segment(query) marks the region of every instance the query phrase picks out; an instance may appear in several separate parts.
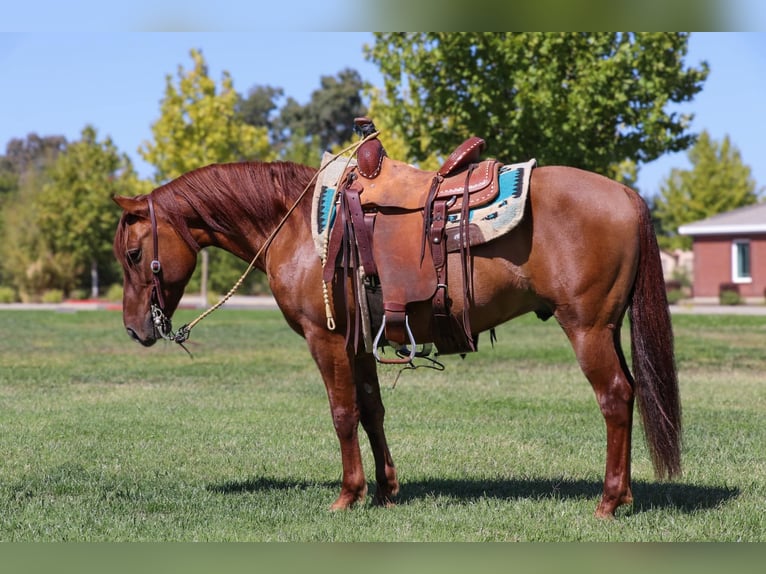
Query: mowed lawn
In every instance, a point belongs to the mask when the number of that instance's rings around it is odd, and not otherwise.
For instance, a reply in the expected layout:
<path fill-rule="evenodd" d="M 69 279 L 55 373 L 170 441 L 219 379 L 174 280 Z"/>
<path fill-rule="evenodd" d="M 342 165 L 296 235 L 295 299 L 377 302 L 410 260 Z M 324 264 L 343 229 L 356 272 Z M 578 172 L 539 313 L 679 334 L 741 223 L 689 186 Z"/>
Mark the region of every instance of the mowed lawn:
<path fill-rule="evenodd" d="M 613 522 L 593 518 L 602 487 L 605 449 L 604 423 L 591 391 L 558 324 L 526 316 L 501 326 L 495 346 L 483 335 L 479 352 L 465 357 L 445 357 L 443 373 L 425 368 L 401 373 L 389 366 L 380 369 L 388 436 L 403 488 L 395 508 L 381 509 L 366 503 L 348 512 L 329 512 L 340 486 L 340 457 L 324 387 L 303 340 L 291 331 L 277 311 L 243 311 L 222 309 L 197 326 L 189 344 L 194 360 L 173 344 L 162 343 L 145 350 L 125 336 L 119 312 L 0 311 L 0 541 L 765 541 L 766 529 L 766 317 L 677 315 L 674 319 L 685 427 L 683 478 L 670 482 L 656 482 L 636 417 L 633 450 L 634 506 L 621 508 Z M 371 493 L 375 489 L 372 457 L 365 436 L 361 441 Z M 195 312 L 182 311 L 175 324 L 193 319 Z"/>

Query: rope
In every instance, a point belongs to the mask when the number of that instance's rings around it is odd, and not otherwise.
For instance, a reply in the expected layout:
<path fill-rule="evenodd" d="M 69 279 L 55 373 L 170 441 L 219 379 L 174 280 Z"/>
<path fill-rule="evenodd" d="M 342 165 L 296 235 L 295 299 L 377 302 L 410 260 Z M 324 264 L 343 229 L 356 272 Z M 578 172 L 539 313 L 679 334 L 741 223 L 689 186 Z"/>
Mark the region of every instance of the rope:
<path fill-rule="evenodd" d="M 229 291 L 215 304 L 202 313 L 191 322 L 180 327 L 172 339 L 180 345 L 189 339 L 191 330 L 200 322 L 222 306 L 234 295 L 254 267 L 257 260 L 263 253 L 306 195 L 322 171 L 339 157 L 349 152 L 355 153 L 364 142 L 377 136 L 380 132 L 377 131 L 338 152 L 333 158 L 318 170 L 308 183 L 299 196 L 254 256 L 247 268 Z"/>

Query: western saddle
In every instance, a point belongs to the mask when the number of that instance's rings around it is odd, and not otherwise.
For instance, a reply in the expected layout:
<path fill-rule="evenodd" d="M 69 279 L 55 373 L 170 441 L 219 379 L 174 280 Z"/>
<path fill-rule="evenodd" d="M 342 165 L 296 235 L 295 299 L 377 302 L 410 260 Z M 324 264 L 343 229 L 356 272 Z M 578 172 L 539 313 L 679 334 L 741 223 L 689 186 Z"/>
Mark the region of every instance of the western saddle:
<path fill-rule="evenodd" d="M 499 193 L 498 171 L 501 164 L 495 160 L 479 160 L 486 143 L 480 137 L 470 137 L 459 146 L 436 172 L 424 171 L 387 157 L 372 121 L 365 117 L 355 119 L 355 130 L 367 139 L 357 150 L 357 164 L 345 171 L 339 184 L 335 223 L 331 231 L 323 279 L 329 283 L 338 269 L 355 279 L 352 283 L 356 309 L 354 327 L 347 321 L 347 341 L 359 347 L 360 334 L 380 362 L 409 364 L 416 355 L 416 344 L 409 324 L 408 305 L 431 300 L 432 312 L 429 330 L 439 354 L 463 354 L 476 350 L 477 335 L 471 331 L 468 313 L 472 300 L 470 273 L 469 210 L 492 202 Z M 460 223 L 454 250 L 459 253 L 462 280 L 463 312 L 459 318 L 450 311 L 452 302 L 448 289 L 447 243 L 445 229 L 449 219 L 458 219 Z M 377 351 L 384 341 L 398 349 L 396 359 L 383 359 Z M 366 319 L 368 315 L 372 327 L 367 331 L 378 333 L 371 344 L 360 322 Z"/>

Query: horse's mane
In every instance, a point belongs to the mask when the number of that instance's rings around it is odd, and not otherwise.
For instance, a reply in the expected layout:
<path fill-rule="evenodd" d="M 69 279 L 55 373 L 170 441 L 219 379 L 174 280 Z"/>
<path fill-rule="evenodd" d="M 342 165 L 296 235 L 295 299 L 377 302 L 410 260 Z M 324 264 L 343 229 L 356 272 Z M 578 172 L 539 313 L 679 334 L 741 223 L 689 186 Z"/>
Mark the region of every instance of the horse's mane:
<path fill-rule="evenodd" d="M 200 247 L 191 235 L 184 211 L 189 214 L 184 202 L 196 213 L 201 222 L 212 230 L 226 234 L 235 233 L 240 229 L 238 222 L 245 218 L 264 236 L 269 234 L 282 216 L 295 202 L 316 173 L 316 169 L 291 162 L 251 162 L 213 164 L 190 171 L 155 189 L 151 194 L 159 215 L 165 217 L 187 243 L 197 251 Z M 311 196 L 303 199 L 299 209 L 307 214 L 310 209 Z M 121 222 L 118 232 L 125 227 Z"/>

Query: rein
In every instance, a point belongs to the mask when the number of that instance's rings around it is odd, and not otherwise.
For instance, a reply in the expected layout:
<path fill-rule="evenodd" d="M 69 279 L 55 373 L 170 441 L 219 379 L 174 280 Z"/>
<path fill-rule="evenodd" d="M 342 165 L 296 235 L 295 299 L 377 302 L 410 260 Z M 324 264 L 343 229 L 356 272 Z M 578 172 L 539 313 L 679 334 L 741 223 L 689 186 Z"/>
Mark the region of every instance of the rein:
<path fill-rule="evenodd" d="M 154 257 L 150 264 L 153 275 L 153 284 L 151 298 L 151 311 L 153 323 L 162 338 L 177 343 L 191 355 L 183 344 L 189 339 L 191 331 L 197 324 L 225 304 L 237 291 L 254 267 L 257 260 L 262 255 L 311 188 L 319 175 L 332 162 L 332 160 L 319 168 L 298 197 L 257 252 L 246 269 L 230 290 L 215 304 L 206 310 L 189 323 L 183 325 L 174 333 L 171 327 L 171 320 L 165 313 L 165 308 L 161 285 L 161 265 L 159 259 L 158 233 L 155 213 L 151 195 L 147 196 L 153 241 Z M 376 131 L 342 150 L 334 156 L 333 160 L 349 152 L 354 153 L 364 142 L 377 136 L 380 133 Z"/>

